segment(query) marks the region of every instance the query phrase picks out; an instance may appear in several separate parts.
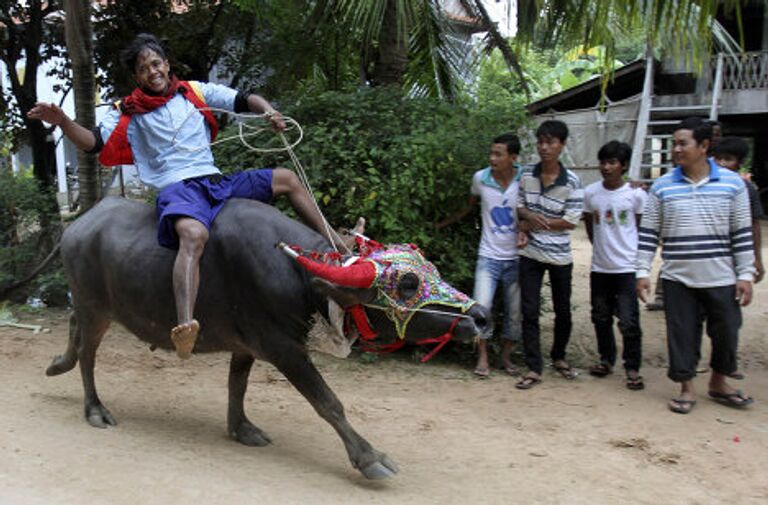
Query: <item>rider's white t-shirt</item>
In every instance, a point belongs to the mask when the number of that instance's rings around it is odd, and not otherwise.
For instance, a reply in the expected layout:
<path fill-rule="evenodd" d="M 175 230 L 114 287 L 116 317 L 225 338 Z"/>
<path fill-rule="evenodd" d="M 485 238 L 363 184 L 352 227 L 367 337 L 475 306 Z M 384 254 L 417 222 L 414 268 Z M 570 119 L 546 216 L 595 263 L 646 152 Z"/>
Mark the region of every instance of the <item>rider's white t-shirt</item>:
<path fill-rule="evenodd" d="M 482 233 L 478 255 L 497 260 L 511 260 L 518 258 L 517 244 L 517 230 L 516 203 L 519 184 L 517 175 L 505 190 L 493 179 L 490 166 L 476 172 L 473 176 L 471 190 L 471 194 L 479 197 L 481 203 Z"/>
<path fill-rule="evenodd" d="M 627 273 L 635 271 L 635 263 L 638 247 L 638 224 L 636 216 L 642 213 L 646 198 L 646 192 L 639 188 L 632 188 L 628 183 L 615 190 L 605 189 L 601 180 L 585 187 L 584 212 L 591 214 L 593 229 L 593 250 L 591 271 L 595 272 L 608 273 Z"/>

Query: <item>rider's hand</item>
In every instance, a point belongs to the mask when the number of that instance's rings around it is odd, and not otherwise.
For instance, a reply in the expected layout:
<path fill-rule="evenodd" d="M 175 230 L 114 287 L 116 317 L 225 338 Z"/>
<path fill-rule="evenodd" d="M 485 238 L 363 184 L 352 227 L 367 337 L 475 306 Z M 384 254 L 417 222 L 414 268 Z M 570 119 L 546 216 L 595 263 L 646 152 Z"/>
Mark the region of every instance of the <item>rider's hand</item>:
<path fill-rule="evenodd" d="M 279 111 L 275 110 L 265 112 L 265 115 L 268 121 L 274 130 L 278 132 L 282 132 L 286 128 L 286 124 L 283 117 Z"/>
<path fill-rule="evenodd" d="M 61 108 L 54 104 L 50 103 L 38 102 L 28 113 L 28 118 L 41 120 L 55 126 L 61 126 L 67 118 L 67 116 Z"/>

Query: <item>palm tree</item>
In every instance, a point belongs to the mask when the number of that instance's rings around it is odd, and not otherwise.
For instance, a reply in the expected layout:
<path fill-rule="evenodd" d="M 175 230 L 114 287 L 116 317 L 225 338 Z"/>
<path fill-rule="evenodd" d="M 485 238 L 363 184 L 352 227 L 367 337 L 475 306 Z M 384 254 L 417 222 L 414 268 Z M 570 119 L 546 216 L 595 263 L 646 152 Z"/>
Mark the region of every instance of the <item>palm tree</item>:
<path fill-rule="evenodd" d="M 524 44 L 539 40 L 546 40 L 549 44 L 567 48 L 605 46 L 605 62 L 615 60 L 616 39 L 633 30 L 643 29 L 648 47 L 664 51 L 667 55 L 684 58 L 700 64 L 709 56 L 713 40 L 717 38 L 718 33 L 715 17 L 719 9 L 735 12 L 741 26 L 740 7 L 742 0 L 517 0 L 518 41 Z"/>
<path fill-rule="evenodd" d="M 432 95 L 452 96 L 457 88 L 461 55 L 449 37 L 451 29 L 443 13 L 442 1 L 436 0 L 317 0 L 311 21 L 315 27 L 330 19 L 348 26 L 360 49 L 360 65 L 363 84 L 374 86 L 398 85 Z"/>
<path fill-rule="evenodd" d="M 90 129 L 95 126 L 95 76 L 93 58 L 93 41 L 91 21 L 91 2 L 87 0 L 64 0 L 66 45 L 72 65 L 73 83 L 76 116 L 79 123 L 83 126 Z M 78 150 L 78 155 L 80 198 L 79 202 L 83 211 L 87 210 L 97 202 L 100 196 L 100 187 L 98 179 L 98 166 L 95 155 L 86 153 Z"/>
<path fill-rule="evenodd" d="M 566 48 L 605 46 L 605 68 L 610 72 L 618 37 L 639 27 L 644 29 L 649 46 L 702 62 L 709 53 L 713 39 L 713 21 L 719 8 L 735 11 L 739 20 L 740 0 L 517 0 L 517 44 L 529 44 L 537 40 L 545 40 L 548 44 Z M 457 69 L 456 58 L 446 40 L 448 25 L 441 21 L 442 2 L 438 0 L 317 0 L 317 10 L 348 25 L 352 34 L 361 41 L 364 55 L 363 64 L 370 84 L 409 84 L 408 73 L 416 75 L 418 61 L 422 86 L 424 75 L 438 81 L 433 87 L 443 89 L 451 80 L 451 72 Z M 475 16 L 489 33 L 486 42 L 488 48 L 499 47 L 511 71 L 524 83 L 525 78 L 515 52 L 499 33 L 484 6 L 484 0 L 459 0 L 469 14 Z"/>

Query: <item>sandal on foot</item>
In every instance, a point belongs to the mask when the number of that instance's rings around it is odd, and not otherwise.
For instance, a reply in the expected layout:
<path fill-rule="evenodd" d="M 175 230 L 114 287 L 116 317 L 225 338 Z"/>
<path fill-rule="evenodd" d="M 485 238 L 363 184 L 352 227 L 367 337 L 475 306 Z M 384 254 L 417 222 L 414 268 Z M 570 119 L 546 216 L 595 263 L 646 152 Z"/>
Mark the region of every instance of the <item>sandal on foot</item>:
<path fill-rule="evenodd" d="M 630 390 L 643 390 L 645 386 L 644 385 L 643 377 L 639 375 L 634 376 L 636 377 L 631 377 L 627 374 L 626 381 L 626 387 Z"/>
<path fill-rule="evenodd" d="M 674 398 L 669 401 L 668 406 L 671 411 L 680 414 L 687 414 L 691 412 L 696 404 L 696 400 L 687 400 Z"/>
<path fill-rule="evenodd" d="M 605 363 L 600 363 L 590 367 L 589 371 L 590 375 L 597 377 L 605 377 L 612 373 L 612 367 Z"/>
<path fill-rule="evenodd" d="M 754 399 L 746 395 L 741 390 L 737 390 L 731 393 L 722 393 L 714 391 L 709 391 L 709 396 L 719 402 L 725 405 L 736 408 L 743 408 L 754 403 Z"/>
<path fill-rule="evenodd" d="M 530 389 L 542 382 L 542 378 L 530 376 L 525 376 L 518 382 L 514 385 L 517 389 L 524 390 Z"/>
<path fill-rule="evenodd" d="M 486 379 L 490 377 L 490 370 L 487 368 L 481 367 L 477 367 L 473 370 L 473 374 L 477 377 L 481 379 Z"/>
<path fill-rule="evenodd" d="M 504 367 L 504 370 L 508 375 L 513 376 L 518 376 L 520 375 L 520 371 L 515 366 L 509 365 Z"/>
<path fill-rule="evenodd" d="M 659 311 L 664 310 L 664 305 L 663 301 L 653 301 L 653 302 L 646 304 L 646 309 L 649 311 Z"/>
<path fill-rule="evenodd" d="M 555 371 L 563 377 L 568 380 L 572 380 L 576 378 L 578 374 L 569 364 L 564 361 L 554 362 L 552 365 Z"/>

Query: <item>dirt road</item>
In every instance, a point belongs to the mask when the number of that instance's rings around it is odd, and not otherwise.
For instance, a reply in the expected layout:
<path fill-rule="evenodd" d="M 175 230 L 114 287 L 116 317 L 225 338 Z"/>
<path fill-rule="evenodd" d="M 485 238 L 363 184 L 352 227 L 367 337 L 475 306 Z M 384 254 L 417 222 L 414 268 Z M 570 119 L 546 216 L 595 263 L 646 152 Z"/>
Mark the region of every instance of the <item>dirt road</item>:
<path fill-rule="evenodd" d="M 624 388 L 620 374 L 597 380 L 584 373 L 571 383 L 545 371 L 545 383 L 527 393 L 513 388 L 514 379 L 498 371 L 487 381 L 474 380 L 466 369 L 438 360 L 422 367 L 402 359 L 384 358 L 373 364 L 317 356 L 322 373 L 344 403 L 351 422 L 370 442 L 400 464 L 401 474 L 387 482 L 368 482 L 352 469 L 336 433 L 317 416 L 305 400 L 268 364 L 256 364 L 245 403 L 252 420 L 269 434 L 275 444 L 264 448 L 247 448 L 228 439 L 225 430 L 227 359 L 224 355 L 198 356 L 185 363 L 162 351 L 154 352 L 118 327 L 111 330 L 100 349 L 95 373 L 100 395 L 119 423 L 115 429 L 97 430 L 83 420 L 81 380 L 77 371 L 47 379 L 43 369 L 65 347 L 68 313 L 60 311 L 21 314 L 24 322 L 41 324 L 49 331 L 37 334 L 25 330 L 0 328 L 0 455 L 0 505 L 31 504 L 298 504 L 525 503 L 548 504 L 763 504 L 768 502 L 768 375 L 766 345 L 768 329 L 768 283 L 758 285 L 756 303 L 745 311 L 742 351 L 745 389 L 758 400 L 748 412 L 728 409 L 702 397 L 690 416 L 675 415 L 666 410 L 666 401 L 676 390 L 665 377 L 665 349 L 662 314 L 643 312 L 647 390 L 633 393 Z M 588 246 L 580 235 L 576 245 L 575 324 L 572 352 L 576 365 L 585 369 L 595 354 L 586 290 Z M 706 393 L 706 375 L 696 380 L 700 393 Z"/>

